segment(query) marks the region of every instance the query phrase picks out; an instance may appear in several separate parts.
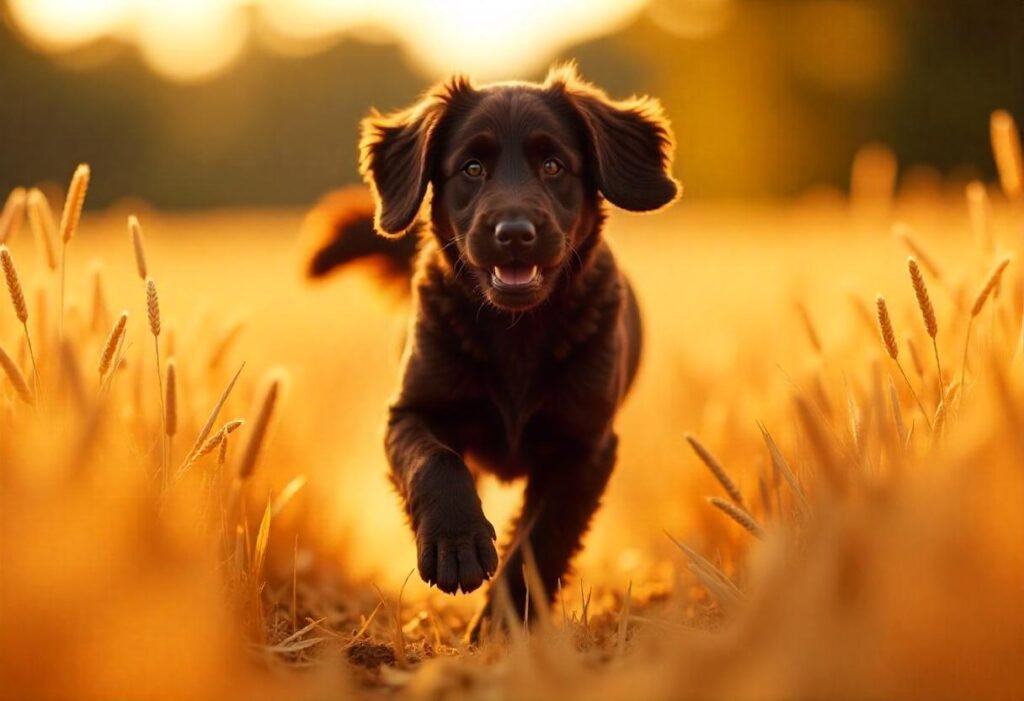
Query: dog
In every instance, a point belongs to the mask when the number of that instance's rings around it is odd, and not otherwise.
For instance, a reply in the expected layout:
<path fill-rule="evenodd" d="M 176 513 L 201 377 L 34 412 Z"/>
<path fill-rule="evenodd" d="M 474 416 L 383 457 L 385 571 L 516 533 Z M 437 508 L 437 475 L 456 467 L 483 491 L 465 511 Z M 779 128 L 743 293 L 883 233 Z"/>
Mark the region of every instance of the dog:
<path fill-rule="evenodd" d="M 615 415 L 635 377 L 641 357 L 641 321 L 636 298 L 602 234 L 606 203 L 631 212 L 655 212 L 676 200 L 681 188 L 670 172 L 675 140 L 658 101 L 645 97 L 616 101 L 589 83 L 570 64 L 553 68 L 542 83 L 510 82 L 477 86 L 459 75 L 434 87 L 410 107 L 387 115 L 373 110 L 361 123 L 360 168 L 370 192 L 335 195 L 314 212 L 313 221 L 327 232 L 327 240 L 311 259 L 310 275 L 319 276 L 356 259 L 377 258 L 388 277 L 410 280 L 414 318 L 403 352 L 400 387 L 389 408 L 385 444 L 393 483 L 403 502 L 416 542 L 418 571 L 423 580 L 450 594 L 473 591 L 494 576 L 485 607 L 470 631 L 473 639 L 496 612 L 496 597 L 504 595 L 520 618 L 528 605 L 524 563 L 536 568 L 532 582 L 550 598 L 579 548 L 616 463 Z M 499 567 L 495 530 L 481 507 L 474 471 L 485 470 L 504 480 L 525 479 L 524 501 Z M 410 232 L 419 236 L 418 251 L 408 244 Z"/>

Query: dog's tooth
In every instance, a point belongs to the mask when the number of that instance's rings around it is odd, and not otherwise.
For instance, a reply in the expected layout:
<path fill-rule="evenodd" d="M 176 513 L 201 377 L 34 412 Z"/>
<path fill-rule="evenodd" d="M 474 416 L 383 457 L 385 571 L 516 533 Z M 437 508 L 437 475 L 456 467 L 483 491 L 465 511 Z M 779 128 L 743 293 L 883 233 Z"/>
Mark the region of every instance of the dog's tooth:
<path fill-rule="evenodd" d="M 536 279 L 539 270 L 538 266 L 534 265 L 531 269 L 529 280 L 531 281 L 535 279 Z"/>
<path fill-rule="evenodd" d="M 502 276 L 501 271 L 499 266 L 494 266 L 493 273 L 496 279 L 500 281 L 504 281 Z"/>

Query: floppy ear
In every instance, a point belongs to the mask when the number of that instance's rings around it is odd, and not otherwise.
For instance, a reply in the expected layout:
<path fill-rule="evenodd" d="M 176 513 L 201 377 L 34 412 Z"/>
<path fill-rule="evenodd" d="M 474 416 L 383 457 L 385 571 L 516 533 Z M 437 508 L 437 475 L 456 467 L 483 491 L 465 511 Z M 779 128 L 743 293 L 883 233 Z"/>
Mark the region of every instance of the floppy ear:
<path fill-rule="evenodd" d="M 378 232 L 387 237 L 400 237 L 414 224 L 424 199 L 431 174 L 438 125 L 455 94 L 471 88 L 468 81 L 459 75 L 427 93 L 418 103 L 407 109 L 385 115 L 375 111 L 361 121 L 360 156 L 360 172 L 372 191 L 375 202 L 374 224 Z"/>
<path fill-rule="evenodd" d="M 671 174 L 671 163 L 675 140 L 658 100 L 646 97 L 635 97 L 622 101 L 611 100 L 604 92 L 579 78 L 573 64 L 552 69 L 545 84 L 551 89 L 561 91 L 577 112 L 586 128 L 599 189 L 608 201 L 625 210 L 639 212 L 653 211 L 670 203 L 679 195 L 681 188 Z"/>

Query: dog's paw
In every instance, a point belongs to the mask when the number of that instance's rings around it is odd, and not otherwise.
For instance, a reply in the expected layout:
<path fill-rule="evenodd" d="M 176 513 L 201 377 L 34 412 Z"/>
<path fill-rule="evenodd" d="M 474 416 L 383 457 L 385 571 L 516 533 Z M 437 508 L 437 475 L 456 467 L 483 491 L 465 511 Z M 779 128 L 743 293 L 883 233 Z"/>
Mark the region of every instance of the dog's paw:
<path fill-rule="evenodd" d="M 496 572 L 498 565 L 498 554 L 494 543 L 496 536 L 494 528 L 484 516 L 478 499 L 467 499 L 464 505 L 435 510 L 421 516 L 417 529 L 418 570 L 423 580 L 436 586 L 444 592 L 453 594 L 460 590 L 464 593 L 472 592 Z"/>

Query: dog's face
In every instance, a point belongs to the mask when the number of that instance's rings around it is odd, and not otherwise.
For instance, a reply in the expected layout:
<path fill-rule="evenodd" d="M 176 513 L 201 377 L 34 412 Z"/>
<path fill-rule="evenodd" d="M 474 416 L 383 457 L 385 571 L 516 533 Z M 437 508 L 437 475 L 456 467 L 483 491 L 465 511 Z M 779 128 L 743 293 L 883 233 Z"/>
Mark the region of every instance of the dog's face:
<path fill-rule="evenodd" d="M 460 273 L 473 276 L 484 298 L 497 307 L 518 312 L 542 303 L 596 233 L 602 195 L 613 204 L 632 211 L 650 211 L 673 201 L 679 189 L 669 173 L 672 137 L 656 103 L 645 98 L 616 104 L 577 77 L 572 69 L 555 70 L 544 84 L 509 83 L 477 88 L 457 78 L 437 88 L 410 109 L 388 116 L 372 115 L 363 121 L 362 169 L 377 198 L 377 230 L 386 235 L 401 235 L 414 222 L 429 186 L 432 191 L 431 217 L 434 231 Z"/>

